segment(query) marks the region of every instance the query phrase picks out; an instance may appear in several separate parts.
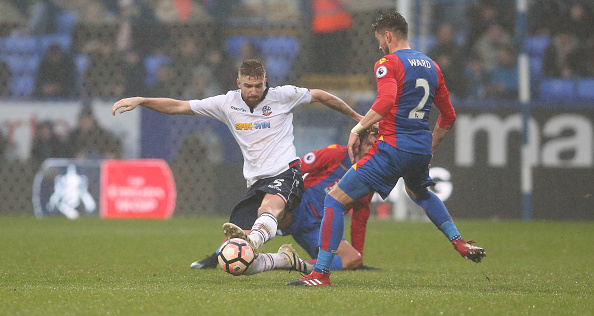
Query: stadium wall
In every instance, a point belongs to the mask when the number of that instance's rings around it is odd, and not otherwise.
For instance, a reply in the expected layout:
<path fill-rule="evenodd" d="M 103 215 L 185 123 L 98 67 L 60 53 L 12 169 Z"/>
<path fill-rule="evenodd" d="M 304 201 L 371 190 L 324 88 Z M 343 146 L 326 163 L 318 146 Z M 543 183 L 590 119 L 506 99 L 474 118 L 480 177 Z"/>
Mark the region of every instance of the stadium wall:
<path fill-rule="evenodd" d="M 242 160 L 240 151 L 227 128 L 220 122 L 204 118 L 164 115 L 145 109 L 111 117 L 111 102 L 93 102 L 92 106 L 100 124 L 122 140 L 122 158 L 163 158 L 170 164 L 179 191 L 175 215 L 226 215 L 245 192 L 246 188 L 242 173 Z M 468 218 L 521 219 L 520 169 L 521 117 L 517 103 L 485 103 L 461 103 L 456 107 L 458 118 L 453 130 L 437 151 L 432 166 L 449 170 L 452 192 L 445 203 L 454 217 Z M 534 172 L 533 219 L 594 220 L 594 171 L 594 111 L 583 104 L 562 107 L 541 103 L 533 103 L 530 123 L 532 164 Z M 65 136 L 74 128 L 81 102 L 5 102 L 0 105 L 0 128 L 9 141 L 9 150 L 0 166 L 0 213 L 33 214 L 31 200 L 32 182 L 36 169 L 28 157 L 34 126 L 45 119 L 56 123 L 58 133 Z M 296 110 L 295 119 L 296 146 L 300 155 L 333 143 L 345 143 L 351 122 L 330 110 L 316 105 Z M 355 103 L 355 108 L 362 113 L 368 109 L 372 100 Z M 435 110 L 430 117 L 433 122 L 437 119 Z"/>

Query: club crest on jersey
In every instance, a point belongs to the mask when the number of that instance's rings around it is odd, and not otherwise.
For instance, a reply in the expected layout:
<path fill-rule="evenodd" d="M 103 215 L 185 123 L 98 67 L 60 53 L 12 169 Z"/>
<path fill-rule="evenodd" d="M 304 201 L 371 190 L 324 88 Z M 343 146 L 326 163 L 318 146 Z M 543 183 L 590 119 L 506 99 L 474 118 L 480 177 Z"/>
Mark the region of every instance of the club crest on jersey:
<path fill-rule="evenodd" d="M 271 107 L 269 106 L 264 106 L 262 110 L 264 116 L 268 116 L 271 115 L 272 111 Z"/>
<path fill-rule="evenodd" d="M 378 67 L 376 71 L 376 78 L 381 78 L 387 74 L 387 69 L 383 64 L 382 66 Z"/>

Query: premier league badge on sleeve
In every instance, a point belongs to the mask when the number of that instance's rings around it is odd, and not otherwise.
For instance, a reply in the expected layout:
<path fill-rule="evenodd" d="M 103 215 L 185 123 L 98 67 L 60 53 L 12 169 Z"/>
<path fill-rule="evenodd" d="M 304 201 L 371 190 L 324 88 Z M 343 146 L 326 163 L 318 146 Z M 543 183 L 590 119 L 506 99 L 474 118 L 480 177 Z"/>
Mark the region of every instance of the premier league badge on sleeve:
<path fill-rule="evenodd" d="M 376 71 L 376 78 L 381 78 L 387 74 L 387 68 L 383 65 L 379 67 L 378 67 Z"/>

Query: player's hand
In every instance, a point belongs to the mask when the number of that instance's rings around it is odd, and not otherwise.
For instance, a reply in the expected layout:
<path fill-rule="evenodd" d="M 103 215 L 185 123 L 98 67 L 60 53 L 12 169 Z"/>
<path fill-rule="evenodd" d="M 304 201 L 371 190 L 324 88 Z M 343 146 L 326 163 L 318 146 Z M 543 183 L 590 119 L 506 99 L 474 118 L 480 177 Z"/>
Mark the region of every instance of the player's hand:
<path fill-rule="evenodd" d="M 119 114 L 135 109 L 141 102 L 142 98 L 138 97 L 131 97 L 133 98 L 128 98 L 122 99 L 118 101 L 113 105 L 112 110 L 112 115 L 115 116 L 117 110 L 120 109 Z"/>
<path fill-rule="evenodd" d="M 356 153 L 355 150 L 358 150 L 360 143 L 359 136 L 353 133 L 350 133 L 348 142 L 347 147 L 348 154 L 352 164 L 353 163 L 355 162 L 355 157 Z"/>

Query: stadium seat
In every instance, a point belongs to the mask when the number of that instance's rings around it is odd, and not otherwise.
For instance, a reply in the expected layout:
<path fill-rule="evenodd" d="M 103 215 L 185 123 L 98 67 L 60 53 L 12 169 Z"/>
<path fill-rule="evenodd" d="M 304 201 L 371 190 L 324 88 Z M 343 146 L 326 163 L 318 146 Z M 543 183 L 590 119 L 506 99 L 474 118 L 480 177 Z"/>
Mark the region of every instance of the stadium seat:
<path fill-rule="evenodd" d="M 243 45 L 247 40 L 259 48 L 262 47 L 259 45 L 260 39 L 254 36 L 238 35 L 228 37 L 225 41 L 225 48 L 227 52 L 231 58 L 236 59 L 240 58 L 241 54 L 241 49 Z"/>
<path fill-rule="evenodd" d="M 23 97 L 30 96 L 33 92 L 35 88 L 35 75 L 23 75 L 19 76 L 13 76 L 10 83 L 10 95 L 14 97 Z"/>
<path fill-rule="evenodd" d="M 241 58 L 241 50 L 244 43 L 249 42 L 256 46 L 261 51 L 267 71 L 267 76 L 273 85 L 282 84 L 290 72 L 293 62 L 297 56 L 299 47 L 297 39 L 292 36 L 282 36 L 262 37 L 238 35 L 230 36 L 225 42 L 225 48 L 231 58 L 236 59 Z"/>
<path fill-rule="evenodd" d="M 467 45 L 466 44 L 468 35 L 466 33 L 462 32 L 458 32 L 455 37 L 455 41 L 458 45 L 463 46 Z"/>
<path fill-rule="evenodd" d="M 146 72 L 146 77 L 145 84 L 149 86 L 153 86 L 157 81 L 157 73 L 159 69 L 163 64 L 167 64 L 170 60 L 169 56 L 161 55 L 153 55 L 145 57 L 144 63 Z"/>
<path fill-rule="evenodd" d="M 410 45 L 412 49 L 422 51 L 420 52 L 428 53 L 431 49 L 437 42 L 437 38 L 435 36 L 431 35 L 426 35 L 428 36 L 421 36 L 410 38 Z"/>
<path fill-rule="evenodd" d="M 72 38 L 70 35 L 56 34 L 49 35 L 45 35 L 40 37 L 40 42 L 42 54 L 46 53 L 50 45 L 55 43 L 59 44 L 63 52 L 68 53 L 70 49 L 72 42 Z"/>
<path fill-rule="evenodd" d="M 581 99 L 594 100 L 594 78 L 586 78 L 578 80 L 577 85 L 577 97 Z"/>
<path fill-rule="evenodd" d="M 38 38 L 33 36 L 26 36 L 12 35 L 7 37 L 3 41 L 3 49 L 2 53 L 5 54 L 13 55 L 32 54 L 36 53 L 39 47 L 38 44 Z"/>
<path fill-rule="evenodd" d="M 287 59 L 294 60 L 297 56 L 299 47 L 298 42 L 296 38 L 291 36 L 275 36 L 271 37 L 266 37 L 260 41 L 260 46 L 263 56 L 268 57 L 283 57 Z"/>
<path fill-rule="evenodd" d="M 542 36 L 531 36 L 526 38 L 524 43 L 527 54 L 532 57 L 537 57 L 542 58 L 544 54 L 545 50 L 546 50 L 550 43 L 550 37 L 540 35 Z"/>
<path fill-rule="evenodd" d="M 73 31 L 76 24 L 77 16 L 74 12 L 65 11 L 59 13 L 56 18 L 55 25 L 55 32 L 62 35 L 71 35 Z"/>
<path fill-rule="evenodd" d="M 84 83 L 84 76 L 89 65 L 89 56 L 86 54 L 79 54 L 75 56 L 74 57 L 74 62 L 76 67 L 77 75 L 77 86 L 78 88 L 82 88 Z"/>
<path fill-rule="evenodd" d="M 543 58 L 534 56 L 529 58 L 530 66 L 530 74 L 531 78 L 540 78 L 543 74 Z"/>
<path fill-rule="evenodd" d="M 283 57 L 270 57 L 266 59 L 266 64 L 267 76 L 270 81 L 272 87 L 273 86 L 284 84 L 287 77 L 291 72 L 292 62 Z"/>
<path fill-rule="evenodd" d="M 39 66 L 41 60 L 41 56 L 37 55 L 8 55 L 1 58 L 0 59 L 7 63 L 13 76 L 28 75 L 35 75 Z"/>
<path fill-rule="evenodd" d="M 576 94 L 576 85 L 574 80 L 570 79 L 548 78 L 543 79 L 540 85 L 540 99 L 545 100 L 571 100 L 575 98 Z"/>

